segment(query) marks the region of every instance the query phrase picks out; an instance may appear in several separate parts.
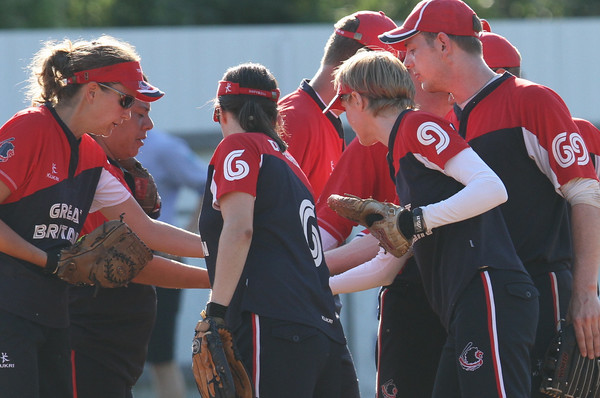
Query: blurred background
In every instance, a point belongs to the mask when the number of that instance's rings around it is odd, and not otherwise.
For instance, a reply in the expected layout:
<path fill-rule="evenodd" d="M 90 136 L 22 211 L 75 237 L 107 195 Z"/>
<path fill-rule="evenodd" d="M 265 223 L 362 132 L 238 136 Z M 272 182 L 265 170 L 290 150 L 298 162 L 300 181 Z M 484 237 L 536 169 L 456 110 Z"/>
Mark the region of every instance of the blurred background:
<path fill-rule="evenodd" d="M 25 106 L 25 91 L 28 75 L 27 67 L 33 55 L 46 40 L 92 39 L 106 33 L 134 44 L 142 59 L 142 65 L 151 82 L 166 92 L 165 97 L 152 105 L 151 115 L 157 128 L 183 138 L 207 162 L 221 137 L 219 128 L 212 120 L 211 101 L 215 94 L 216 84 L 227 68 L 248 61 L 261 63 L 268 67 L 278 79 L 283 95 L 295 90 L 303 78 L 310 78 L 318 68 L 324 45 L 338 19 L 359 10 L 383 11 L 400 25 L 418 1 L 401 0 L 139 0 L 0 0 L 0 48 L 3 54 L 0 66 L 0 124 Z M 599 100 L 600 82 L 596 70 L 600 62 L 600 2 L 581 0 L 475 0 L 466 2 L 482 17 L 489 21 L 493 31 L 506 37 L 521 51 L 523 77 L 552 88 L 565 100 L 573 115 L 600 124 Z M 375 290 L 342 296 L 344 307 L 341 315 L 360 379 L 362 396 L 373 396 L 377 294 Z M 206 290 L 184 291 L 177 322 L 176 357 L 186 377 L 189 397 L 198 396 L 191 373 L 191 341 L 195 324 L 208 298 Z M 178 217 L 183 225 L 194 212 L 200 193 L 187 189 L 180 194 L 177 203 Z M 136 398 L 154 398 L 149 375 L 145 371 L 134 390 Z M 355 136 L 346 124 L 348 142 Z M 190 263 L 204 267 L 203 261 L 190 259 Z"/>

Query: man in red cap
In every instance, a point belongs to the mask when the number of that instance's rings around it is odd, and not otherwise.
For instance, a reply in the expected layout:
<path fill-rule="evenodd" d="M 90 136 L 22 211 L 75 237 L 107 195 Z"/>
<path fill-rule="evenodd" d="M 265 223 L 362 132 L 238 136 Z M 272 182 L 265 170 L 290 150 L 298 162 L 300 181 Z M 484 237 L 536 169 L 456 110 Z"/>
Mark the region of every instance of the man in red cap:
<path fill-rule="evenodd" d="M 581 354 L 591 358 L 600 356 L 600 303 L 597 293 L 598 267 L 600 260 L 600 189 L 584 141 L 565 104 L 557 94 L 548 88 L 508 74 L 498 75 L 484 63 L 480 38 L 481 23 L 472 9 L 461 0 L 430 0 L 419 3 L 401 26 L 379 37 L 384 43 L 405 48 L 407 52 L 405 63 L 426 90 L 452 92 L 459 108 L 452 120 L 470 145 L 502 179 L 508 191 L 509 201 L 501 208 L 518 254 L 533 278 L 540 293 L 540 314 L 532 361 L 534 376 L 539 374 L 538 365 L 557 329 L 561 318 L 566 318 L 574 324 Z M 534 378 L 532 387 L 535 396 L 540 380 Z M 440 370 L 444 370 L 444 362 L 455 359 L 443 356 Z M 515 365 L 505 363 L 502 372 Z M 437 395 L 443 392 L 436 386 Z M 460 373 L 459 378 L 470 376 Z"/>

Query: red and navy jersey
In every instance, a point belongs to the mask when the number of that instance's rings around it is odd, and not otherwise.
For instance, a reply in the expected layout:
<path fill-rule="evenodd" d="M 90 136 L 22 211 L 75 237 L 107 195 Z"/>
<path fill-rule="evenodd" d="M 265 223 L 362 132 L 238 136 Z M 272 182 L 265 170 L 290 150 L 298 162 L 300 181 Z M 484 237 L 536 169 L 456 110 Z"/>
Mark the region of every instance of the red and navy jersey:
<path fill-rule="evenodd" d="M 252 241 L 241 278 L 227 313 L 227 324 L 235 329 L 240 323 L 241 312 L 247 311 L 271 318 L 295 322 L 316 327 L 338 342 L 345 342 L 339 318 L 335 311 L 333 297 L 328 283 L 329 272 L 324 259 L 312 193 L 307 179 L 292 157 L 287 152 L 282 154 L 274 140 L 261 133 L 240 133 L 228 136 L 219 144 L 209 164 L 208 182 L 199 223 L 199 230 L 208 247 L 210 255 L 205 258 L 211 283 L 214 281 L 215 269 L 219 249 L 219 240 L 223 225 L 223 219 L 217 204 L 218 199 L 230 192 L 243 192 L 255 196 Z"/>
<path fill-rule="evenodd" d="M 279 107 L 284 123 L 285 134 L 283 137 L 288 145 L 288 151 L 296 160 L 308 178 L 314 190 L 315 198 L 319 197 L 325 184 L 336 165 L 345 147 L 344 134 L 341 119 L 331 112 L 323 113 L 326 106 L 309 84 L 309 80 L 304 80 L 296 91 L 286 96 L 279 101 Z"/>
<path fill-rule="evenodd" d="M 463 290 L 480 269 L 488 267 L 493 268 L 525 271 L 521 262 L 517 256 L 499 209 L 495 208 L 475 217 L 433 229 L 431 234 L 418 239 L 413 246 L 415 259 L 422 276 L 423 285 L 433 309 L 438 313 L 443 324 L 447 327 L 456 301 Z M 407 110 L 398 117 L 389 139 L 390 161 L 390 169 L 396 173 L 396 187 L 400 203 L 407 208 L 413 208 L 443 201 L 464 188 L 462 184 L 443 172 L 446 162 L 468 147 L 467 143 L 462 139 L 447 121 L 425 112 Z"/>
<path fill-rule="evenodd" d="M 481 91 L 467 104 L 458 117 L 454 114 L 451 119 L 459 128 L 459 132 L 480 157 L 493 169 L 503 182 L 508 192 L 508 200 L 501 208 L 517 252 L 531 275 L 568 268 L 572 261 L 572 246 L 567 202 L 558 192 L 559 187 L 574 178 L 596 178 L 585 143 L 572 119 L 567 107 L 559 96 L 549 88 L 518 78 L 506 73 Z"/>
<path fill-rule="evenodd" d="M 42 250 L 71 245 L 79 235 L 89 211 L 103 167 L 107 162 L 105 153 L 93 139 L 87 135 L 77 139 L 49 105 L 23 110 L 14 116 L 0 128 L 0 179 L 12 192 L 0 206 L 0 219 L 24 239 Z M 0 308 L 39 323 L 52 327 L 66 327 L 68 323 L 67 296 L 67 284 L 57 278 L 44 275 L 41 268 L 10 256 L 0 253 Z"/>
<path fill-rule="evenodd" d="M 93 287 L 69 286 L 69 308 L 71 324 L 69 332 L 72 350 L 94 359 L 108 368 L 113 370 L 126 379 L 129 385 L 134 385 L 142 374 L 146 358 L 148 345 L 156 317 L 156 292 L 153 286 L 131 283 L 126 287 L 107 289 L 97 289 Z M 81 234 L 87 234 L 108 220 L 99 211 L 89 213 Z M 111 160 L 104 167 L 119 180 L 128 191 L 133 191 L 127 182 L 122 168 L 115 162 Z"/>

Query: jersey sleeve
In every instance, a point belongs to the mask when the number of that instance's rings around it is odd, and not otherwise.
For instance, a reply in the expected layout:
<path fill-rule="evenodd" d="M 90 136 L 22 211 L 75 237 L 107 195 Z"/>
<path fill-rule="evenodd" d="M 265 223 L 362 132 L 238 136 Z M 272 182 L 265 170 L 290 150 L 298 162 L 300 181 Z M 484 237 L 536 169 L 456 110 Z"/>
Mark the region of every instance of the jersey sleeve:
<path fill-rule="evenodd" d="M 461 138 L 453 127 L 449 122 L 434 115 L 425 112 L 417 111 L 408 113 L 405 120 L 400 125 L 400 130 L 395 141 L 394 156 L 400 158 L 406 154 L 411 153 L 424 163 L 429 163 L 429 167 L 436 167 L 443 171 L 445 167 L 446 162 L 468 147 L 468 144 Z"/>
<path fill-rule="evenodd" d="M 44 143 L 43 129 L 41 124 L 42 120 L 34 115 L 23 114 L 15 117 L 6 123 L 0 131 L 0 180 L 14 193 L 27 180 L 39 161 Z"/>
<path fill-rule="evenodd" d="M 574 121 L 564 101 L 553 91 L 549 88 L 537 85 L 530 85 L 526 90 L 519 104 L 519 108 L 522 113 L 521 118 L 526 121 L 524 125 L 524 137 L 527 149 L 530 155 L 536 162 L 541 171 L 552 181 L 556 189 L 575 178 L 590 178 L 597 179 L 590 158 L 586 143 Z"/>
<path fill-rule="evenodd" d="M 211 162 L 214 166 L 214 171 L 211 189 L 215 200 L 217 201 L 225 194 L 236 191 L 240 192 L 244 192 L 256 197 L 256 192 L 258 177 L 262 160 L 261 152 L 256 144 L 244 134 L 233 134 L 224 139 L 219 145 L 215 153 Z"/>

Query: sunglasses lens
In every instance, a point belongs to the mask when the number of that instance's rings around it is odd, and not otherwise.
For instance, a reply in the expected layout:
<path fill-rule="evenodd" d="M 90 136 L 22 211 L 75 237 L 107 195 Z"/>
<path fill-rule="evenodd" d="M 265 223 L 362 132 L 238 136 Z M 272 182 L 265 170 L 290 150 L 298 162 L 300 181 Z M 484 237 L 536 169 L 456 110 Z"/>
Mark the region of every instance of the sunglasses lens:
<path fill-rule="evenodd" d="M 127 95 L 122 95 L 121 97 L 120 104 L 124 109 L 128 109 L 131 108 L 134 103 L 135 99 L 134 97 Z"/>

